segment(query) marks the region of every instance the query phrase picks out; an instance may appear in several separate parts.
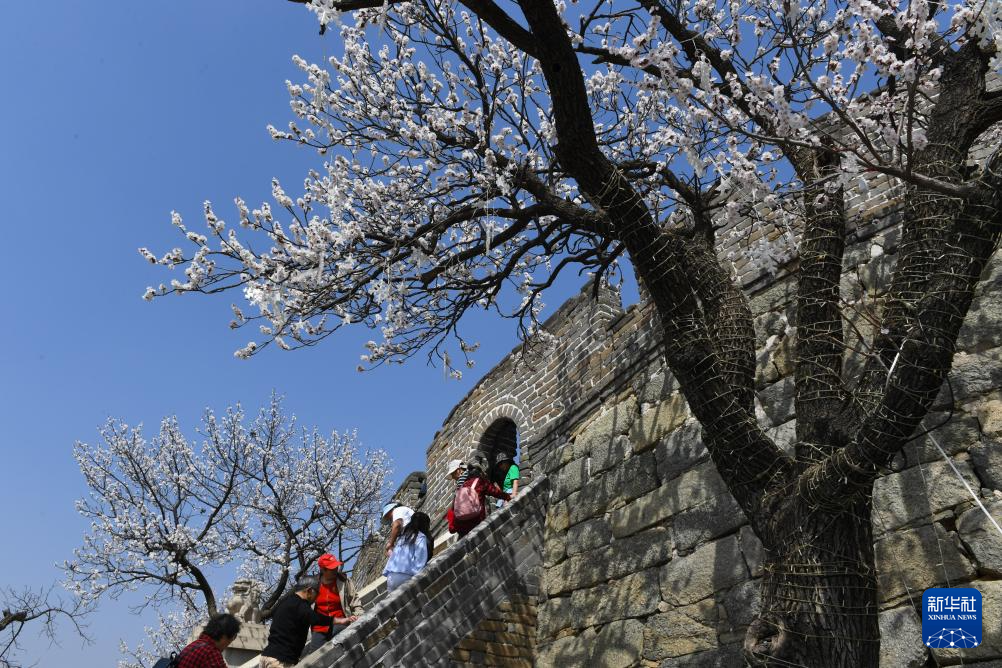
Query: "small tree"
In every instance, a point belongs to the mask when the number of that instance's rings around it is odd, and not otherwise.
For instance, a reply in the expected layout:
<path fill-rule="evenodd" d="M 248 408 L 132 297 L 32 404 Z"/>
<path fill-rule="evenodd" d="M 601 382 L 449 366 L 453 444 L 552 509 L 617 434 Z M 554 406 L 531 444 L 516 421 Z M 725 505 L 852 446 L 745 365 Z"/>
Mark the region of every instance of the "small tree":
<path fill-rule="evenodd" d="M 362 450 L 354 432 L 325 436 L 315 430 L 297 430 L 295 418 L 283 414 L 280 398 L 274 397 L 249 425 L 239 405 L 218 416 L 207 410 L 198 431 L 201 443 L 185 438 L 175 417 L 163 420 L 158 435 L 147 441 L 141 430 L 111 419 L 100 429 L 101 443 L 93 446 L 77 442 L 74 453 L 90 491 L 88 497 L 78 502 L 78 510 L 92 525 L 74 559 L 64 565 L 73 588 L 84 602 L 140 589 L 149 594 L 140 608 L 150 605 L 159 610 L 171 610 L 187 619 L 198 619 L 219 611 L 219 590 L 210 581 L 213 569 L 233 564 L 263 585 L 261 608 L 266 617 L 292 581 L 308 571 L 324 551 L 337 550 L 344 560 L 351 559 L 378 520 L 378 507 L 387 491 L 388 459 L 382 450 Z"/>
<path fill-rule="evenodd" d="M 40 633 L 54 643 L 60 636 L 58 625 L 61 620 L 68 623 L 83 642 L 89 642 L 83 619 L 90 609 L 83 600 L 77 598 L 65 599 L 54 593 L 54 588 L 36 590 L 29 588 L 18 589 L 7 587 L 0 589 L 0 668 L 21 668 L 22 664 L 18 658 L 19 640 L 28 625 L 38 626 Z"/>
<path fill-rule="evenodd" d="M 256 313 L 235 312 L 234 327 L 259 320 L 263 337 L 237 352 L 248 357 L 272 341 L 283 348 L 314 344 L 345 325 L 360 323 L 381 330 L 382 340 L 370 343 L 366 362 L 402 361 L 423 347 L 444 358 L 442 343 L 455 335 L 464 354 L 475 347 L 459 335 L 460 318 L 471 309 L 493 309 L 518 319 L 523 333 L 535 331 L 540 296 L 569 266 L 614 281 L 618 259 L 627 257 L 654 304 L 667 361 L 702 428 L 711 457 L 765 547 L 762 610 L 746 635 L 746 657 L 760 665 L 876 666 L 879 635 L 870 506 L 873 480 L 914 434 L 951 367 L 955 342 L 982 271 L 1002 232 L 999 152 L 984 166 L 972 166 L 971 150 L 1002 117 L 1002 93 L 988 88 L 988 73 L 999 69 L 1001 4 L 996 0 L 965 0 L 954 6 L 923 0 L 659 0 L 613 1 L 495 0 L 314 0 L 309 6 L 325 26 L 338 23 L 345 51 L 321 67 L 296 58 L 306 81 L 288 84 L 296 120 L 272 136 L 314 148 L 324 157 L 295 200 L 273 181 L 272 195 L 285 221 L 267 203 L 253 210 L 237 199 L 241 235 L 204 207 L 211 240 L 173 219 L 194 247 L 145 258 L 169 267 L 184 266 L 186 278 L 146 291 L 148 299 L 171 292 L 220 292 L 239 287 Z M 749 248 L 749 259 L 766 266 L 799 258 L 795 369 L 796 453 L 784 454 L 756 420 L 754 405 L 755 338 L 749 305 L 731 271 L 716 257 L 716 235 L 741 228 L 764 240 Z M 850 221 L 848 199 L 878 174 L 896 179 L 903 220 L 897 265 L 860 373 L 846 373 L 840 277 Z M 513 305 L 503 299 L 506 286 L 517 294 Z"/>

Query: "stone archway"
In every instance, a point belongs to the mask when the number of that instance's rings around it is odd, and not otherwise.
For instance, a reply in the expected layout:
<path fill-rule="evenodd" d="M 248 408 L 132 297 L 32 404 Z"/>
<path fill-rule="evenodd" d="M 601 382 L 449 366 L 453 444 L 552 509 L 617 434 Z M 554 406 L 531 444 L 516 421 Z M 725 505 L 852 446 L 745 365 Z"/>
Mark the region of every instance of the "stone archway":
<path fill-rule="evenodd" d="M 501 457 L 516 459 L 518 452 L 518 429 L 516 423 L 508 417 L 502 417 L 495 420 L 487 427 L 480 439 L 479 449 L 485 456 L 491 465 Z"/>

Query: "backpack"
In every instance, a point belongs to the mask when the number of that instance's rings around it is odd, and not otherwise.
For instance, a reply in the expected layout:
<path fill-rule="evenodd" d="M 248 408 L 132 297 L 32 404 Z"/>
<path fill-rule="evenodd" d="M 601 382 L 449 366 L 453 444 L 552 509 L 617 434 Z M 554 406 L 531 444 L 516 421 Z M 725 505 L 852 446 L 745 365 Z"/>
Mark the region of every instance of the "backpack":
<path fill-rule="evenodd" d="M 179 658 L 177 653 L 172 653 L 169 657 L 161 658 L 154 664 L 152 668 L 177 668 L 179 665 Z"/>
<path fill-rule="evenodd" d="M 454 518 L 455 522 L 467 522 L 473 520 L 479 520 L 484 513 L 483 501 L 476 488 L 480 478 L 473 478 L 457 490 L 453 505 Z"/>

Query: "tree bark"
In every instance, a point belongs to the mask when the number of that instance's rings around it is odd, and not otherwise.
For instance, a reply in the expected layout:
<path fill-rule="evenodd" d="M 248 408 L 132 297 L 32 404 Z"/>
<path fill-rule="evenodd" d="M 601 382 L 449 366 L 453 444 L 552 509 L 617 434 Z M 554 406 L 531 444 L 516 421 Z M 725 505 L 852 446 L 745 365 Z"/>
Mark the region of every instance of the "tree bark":
<path fill-rule="evenodd" d="M 859 499 L 843 510 L 832 513 L 815 509 L 795 495 L 790 495 L 764 522 L 763 540 L 765 551 L 760 614 L 748 629 L 745 641 L 745 655 L 754 666 L 800 666 L 808 668 L 868 668 L 877 666 L 880 640 L 877 611 L 877 587 L 870 516 L 870 497 Z"/>

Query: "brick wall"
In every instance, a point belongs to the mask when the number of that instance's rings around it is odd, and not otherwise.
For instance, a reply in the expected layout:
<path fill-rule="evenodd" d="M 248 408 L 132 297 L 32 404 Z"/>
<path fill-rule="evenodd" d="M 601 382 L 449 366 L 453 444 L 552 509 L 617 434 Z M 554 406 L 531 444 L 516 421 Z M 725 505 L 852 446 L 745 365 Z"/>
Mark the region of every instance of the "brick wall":
<path fill-rule="evenodd" d="M 460 641 L 450 655 L 452 666 L 473 666 L 484 665 L 511 668 L 530 668 L 534 662 L 537 612 L 535 595 L 514 595 L 502 603 L 478 624 L 474 630 Z"/>

